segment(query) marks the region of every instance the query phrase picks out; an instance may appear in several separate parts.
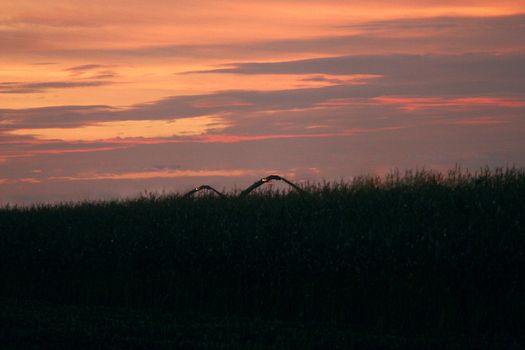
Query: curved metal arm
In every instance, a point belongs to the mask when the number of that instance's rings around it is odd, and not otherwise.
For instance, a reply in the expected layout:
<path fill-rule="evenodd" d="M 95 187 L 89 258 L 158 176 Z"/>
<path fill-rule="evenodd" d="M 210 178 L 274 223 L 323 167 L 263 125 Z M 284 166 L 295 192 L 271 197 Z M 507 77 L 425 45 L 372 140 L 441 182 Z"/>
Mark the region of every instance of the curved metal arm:
<path fill-rule="evenodd" d="M 254 183 L 246 189 L 241 192 L 239 196 L 244 196 L 248 194 L 260 186 L 272 180 L 277 180 L 282 181 L 286 183 L 295 189 L 302 193 L 306 192 L 301 188 L 288 180 L 280 176 L 276 175 L 270 175 L 259 180 Z"/>
<path fill-rule="evenodd" d="M 212 191 L 219 195 L 220 196 L 224 196 L 224 194 L 218 191 L 212 187 L 208 185 L 202 185 L 200 186 L 199 186 L 186 193 L 183 197 L 185 198 L 190 197 L 196 193 L 202 190 L 207 190 Z"/>

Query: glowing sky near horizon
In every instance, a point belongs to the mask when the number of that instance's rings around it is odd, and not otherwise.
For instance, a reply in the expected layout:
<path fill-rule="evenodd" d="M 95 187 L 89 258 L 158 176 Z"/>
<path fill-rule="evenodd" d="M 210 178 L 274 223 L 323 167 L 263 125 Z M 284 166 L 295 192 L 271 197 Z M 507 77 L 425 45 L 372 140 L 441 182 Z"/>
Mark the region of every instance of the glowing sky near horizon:
<path fill-rule="evenodd" d="M 83 2 L 76 0 L 24 0 L 0 2 L 0 203 L 28 203 L 129 196 L 145 191 L 183 191 L 205 182 L 220 188 L 242 187 L 273 171 L 297 181 L 337 180 L 367 173 L 381 174 L 393 169 L 423 168 L 445 170 L 457 165 L 474 170 L 480 167 L 525 166 L 525 0 L 484 1 L 480 0 L 364 1 L 208 1 L 128 0 Z"/>

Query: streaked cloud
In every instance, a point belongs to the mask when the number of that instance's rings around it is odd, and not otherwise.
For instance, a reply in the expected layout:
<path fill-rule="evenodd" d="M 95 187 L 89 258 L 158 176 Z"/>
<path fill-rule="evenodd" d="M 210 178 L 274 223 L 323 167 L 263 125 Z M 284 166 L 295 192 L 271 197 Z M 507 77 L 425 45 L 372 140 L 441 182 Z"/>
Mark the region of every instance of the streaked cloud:
<path fill-rule="evenodd" d="M 97 87 L 105 85 L 111 84 L 111 82 L 105 81 L 54 81 L 52 82 L 35 82 L 31 83 L 9 82 L 0 82 L 0 94 L 17 94 L 40 93 L 44 92 L 51 89 L 63 89 L 83 87 Z"/>
<path fill-rule="evenodd" d="M 453 98 L 439 98 L 435 97 L 429 98 L 423 98 L 419 97 L 415 98 L 390 96 L 382 96 L 371 99 L 381 104 L 388 104 L 395 105 L 404 110 L 409 111 L 418 111 L 422 109 L 437 108 L 462 109 L 469 108 L 467 109 L 477 108 L 477 109 L 489 107 L 516 108 L 525 108 L 525 100 L 509 98 L 479 97 Z"/>
<path fill-rule="evenodd" d="M 517 73 L 517 78 L 522 78 L 525 74 L 524 64 L 525 60 L 525 54 L 512 54 L 504 55 L 485 53 L 471 54 L 439 55 L 430 54 L 422 55 L 393 54 L 389 55 L 368 55 L 346 56 L 316 58 L 301 60 L 254 63 L 232 63 L 226 68 L 189 72 L 186 74 L 240 74 L 244 75 L 293 74 L 370 75 L 378 75 L 391 78 L 404 79 L 398 83 L 416 80 L 429 80 L 436 83 L 446 78 L 450 83 L 453 79 L 471 81 L 477 79 L 489 78 L 494 79 L 513 79 Z"/>
<path fill-rule="evenodd" d="M 8 132 L 13 135 L 32 136 L 37 139 L 42 140 L 83 141 L 91 141 L 121 138 L 162 138 L 166 137 L 200 135 L 212 131 L 221 130 L 227 127 L 227 122 L 219 116 L 201 116 L 203 117 L 184 118 L 180 118 L 172 120 L 143 120 L 100 122 L 79 127 L 67 128 L 56 128 L 18 129 Z"/>
<path fill-rule="evenodd" d="M 33 156 L 38 155 L 58 155 L 72 153 L 86 153 L 101 152 L 112 151 L 120 149 L 127 148 L 126 146 L 106 146 L 104 147 L 91 147 L 73 148 L 69 149 L 65 148 L 51 149 L 41 149 L 33 150 L 28 154 Z"/>
<path fill-rule="evenodd" d="M 80 65 L 72 67 L 71 67 L 64 70 L 69 71 L 77 73 L 81 73 L 83 72 L 106 67 L 105 65 L 95 64 L 83 64 L 85 65 Z"/>
<path fill-rule="evenodd" d="M 211 170 L 206 169 L 200 170 L 176 170 L 162 169 L 164 170 L 132 172 L 114 173 L 82 173 L 70 176 L 58 176 L 35 178 L 24 178 L 13 180 L 5 179 L 1 179 L 0 184 L 14 183 L 18 182 L 25 183 L 39 183 L 51 181 L 90 181 L 113 180 L 139 180 L 165 178 L 174 178 L 189 177 L 193 178 L 210 177 L 229 177 L 254 176 L 270 172 L 266 170 L 243 169 Z"/>
<path fill-rule="evenodd" d="M 478 118 L 473 118 L 469 119 L 459 120 L 452 122 L 454 124 L 459 125 L 463 125 L 470 126 L 468 125 L 479 126 L 487 125 L 502 124 L 509 123 L 509 121 L 499 118 L 489 117 L 480 117 Z"/>

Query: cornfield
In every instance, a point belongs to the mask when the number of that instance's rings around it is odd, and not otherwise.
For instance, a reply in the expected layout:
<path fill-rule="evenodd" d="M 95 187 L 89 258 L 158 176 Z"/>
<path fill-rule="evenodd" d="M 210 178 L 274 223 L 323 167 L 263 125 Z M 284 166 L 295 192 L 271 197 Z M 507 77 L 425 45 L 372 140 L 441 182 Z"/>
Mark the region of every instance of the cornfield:
<path fill-rule="evenodd" d="M 134 199 L 0 208 L 0 297 L 22 300 L 35 300 L 64 305 L 104 306 L 134 308 L 159 308 L 177 313 L 307 322 L 318 321 L 353 325 L 358 329 L 371 329 L 381 332 L 440 334 L 499 334 L 518 336 L 525 322 L 525 169 L 512 168 L 472 173 L 456 170 L 444 174 L 427 171 L 396 173 L 383 177 L 360 177 L 348 183 L 324 183 L 305 186 L 305 192 L 258 191 L 243 197 L 228 194 L 218 197 L 212 193 L 191 198 L 176 194 L 162 196 L 150 195 Z"/>

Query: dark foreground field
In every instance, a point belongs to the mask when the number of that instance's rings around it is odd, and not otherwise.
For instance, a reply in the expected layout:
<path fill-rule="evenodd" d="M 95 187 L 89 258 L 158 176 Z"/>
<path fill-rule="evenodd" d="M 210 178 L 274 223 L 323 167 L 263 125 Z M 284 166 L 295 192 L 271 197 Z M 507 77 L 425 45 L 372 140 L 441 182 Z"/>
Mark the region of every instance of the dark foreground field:
<path fill-rule="evenodd" d="M 512 169 L 471 175 L 456 171 L 444 176 L 426 172 L 383 178 L 361 178 L 349 184 L 311 186 L 308 193 L 258 193 L 245 197 L 150 197 L 121 201 L 0 209 L 0 349 L 76 348 L 127 349 L 137 348 L 332 349 L 336 348 L 375 349 L 521 349 L 525 344 L 523 333 L 525 319 L 525 169 Z"/>

